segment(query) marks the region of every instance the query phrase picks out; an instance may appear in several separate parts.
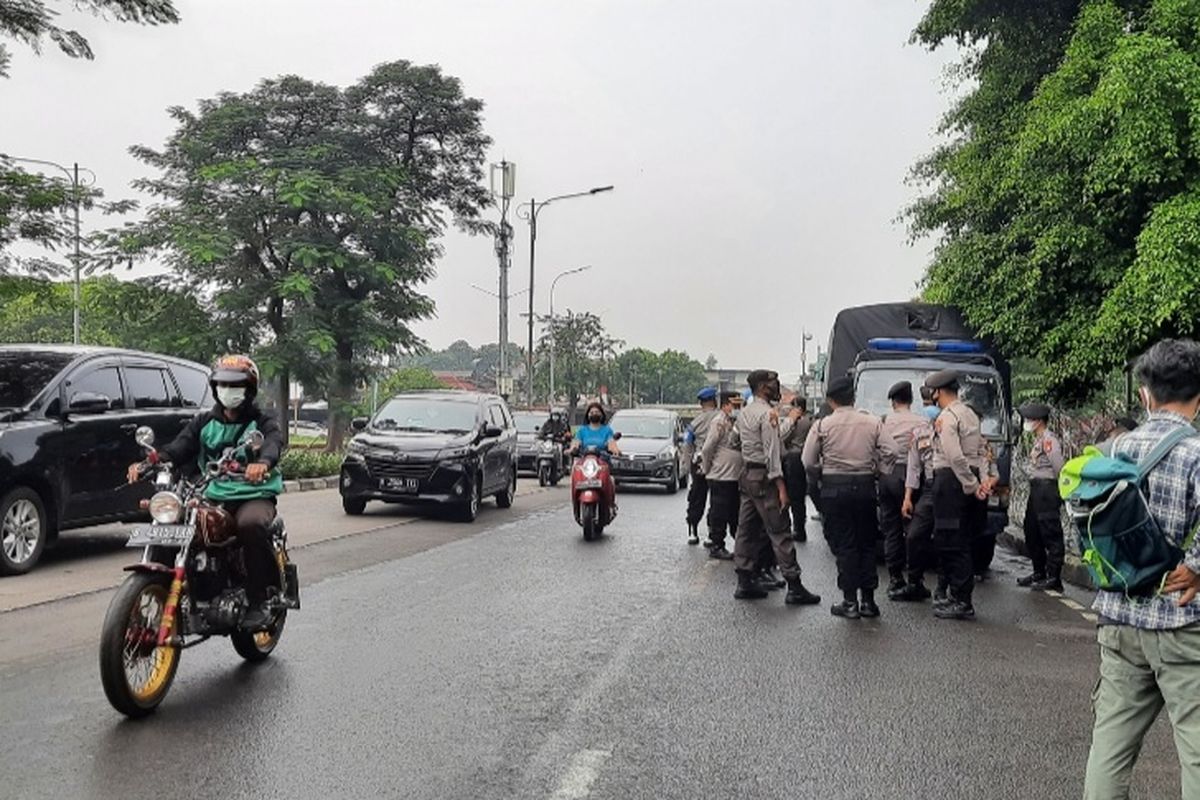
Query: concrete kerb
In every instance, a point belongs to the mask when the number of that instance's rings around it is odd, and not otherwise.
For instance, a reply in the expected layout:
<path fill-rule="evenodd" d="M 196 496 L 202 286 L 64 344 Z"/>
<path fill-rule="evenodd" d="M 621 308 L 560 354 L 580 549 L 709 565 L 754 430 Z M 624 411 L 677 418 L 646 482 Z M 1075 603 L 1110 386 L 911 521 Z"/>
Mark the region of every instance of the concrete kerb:
<path fill-rule="evenodd" d="M 339 476 L 331 476 L 316 478 L 309 478 L 284 481 L 284 493 L 292 493 L 323 490 L 337 488 L 339 484 Z"/>

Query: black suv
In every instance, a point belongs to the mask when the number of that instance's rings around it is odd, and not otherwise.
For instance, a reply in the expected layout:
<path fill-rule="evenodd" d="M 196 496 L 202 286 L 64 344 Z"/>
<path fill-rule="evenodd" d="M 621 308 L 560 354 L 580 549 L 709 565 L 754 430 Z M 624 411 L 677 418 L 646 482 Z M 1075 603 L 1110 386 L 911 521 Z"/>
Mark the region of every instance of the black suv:
<path fill-rule="evenodd" d="M 484 496 L 493 495 L 501 508 L 511 507 L 515 496 L 517 476 L 517 430 L 505 401 L 500 396 L 456 391 L 430 391 L 399 394 L 383 405 L 371 420 L 355 419 L 352 426 L 359 432 L 349 443 L 341 471 L 340 488 L 346 514 L 361 515 L 370 499 L 398 503 L 454 505 L 461 520 L 474 521 Z"/>
<path fill-rule="evenodd" d="M 149 493 L 148 485 L 127 486 L 127 466 L 144 457 L 133 435 L 140 425 L 152 427 L 160 443 L 172 439 L 196 413 L 210 403 L 207 367 L 163 356 L 104 348 L 33 345 L 1 345 L 0 350 L 0 574 L 20 574 L 31 569 L 61 530 L 144 517 L 138 502 Z"/>

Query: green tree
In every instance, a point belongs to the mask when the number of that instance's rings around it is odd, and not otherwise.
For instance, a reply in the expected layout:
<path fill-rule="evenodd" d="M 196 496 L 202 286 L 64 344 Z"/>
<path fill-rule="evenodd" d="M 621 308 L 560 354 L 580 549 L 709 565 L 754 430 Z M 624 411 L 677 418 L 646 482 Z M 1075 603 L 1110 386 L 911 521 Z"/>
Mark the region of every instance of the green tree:
<path fill-rule="evenodd" d="M 630 393 L 632 390 L 634 402 L 639 403 L 658 403 L 658 392 L 659 358 L 657 354 L 644 348 L 634 348 L 621 353 L 616 360 L 616 371 L 621 386 L 613 388 L 625 402 L 629 402 Z"/>
<path fill-rule="evenodd" d="M 409 325 L 434 314 L 434 303 L 418 290 L 433 274 L 441 236 L 451 221 L 470 231 L 482 230 L 481 213 L 490 200 L 481 178 L 489 139 L 482 131 L 482 102 L 463 95 L 459 80 L 442 74 L 439 68 L 399 61 L 381 65 L 345 91 L 292 76 L 265 81 L 248 94 L 227 93 L 201 102 L 197 113 L 176 107 L 169 112 L 180 126 L 160 151 L 137 146 L 133 154 L 162 173 L 136 185 L 161 199 L 145 221 L 111 238 L 114 254 L 162 252 L 193 288 L 212 287 L 218 310 L 243 318 L 260 333 L 264 366 L 280 378 L 282 407 L 286 407 L 287 377 L 296 377 L 306 386 L 323 388 L 331 406 L 330 449 L 338 448 L 356 392 L 382 357 L 420 350 L 424 346 Z"/>
<path fill-rule="evenodd" d="M 710 353 L 705 360 L 704 364 L 704 368 L 709 371 L 718 369 L 718 360 L 714 354 Z"/>
<path fill-rule="evenodd" d="M 1002 3 L 991 0 L 935 0 L 914 37 L 932 48 L 950 40 L 968 48 L 959 73 L 968 89 L 947 116 L 943 128 L 951 140 L 918 166 L 914 175 L 931 189 L 908 213 L 913 235 L 940 235 L 924 288 L 927 299 L 960 305 L 971 322 L 1013 356 L 1034 359 L 1044 367 L 1047 391 L 1061 400 L 1082 400 L 1104 385 L 1111 374 L 1156 337 L 1195 334 L 1200 287 L 1200 103 L 1200 3 L 1195 0 L 1030 0 Z"/>
<path fill-rule="evenodd" d="M 577 313 L 569 310 L 564 314 L 538 317 L 543 329 L 535 355 L 538 362 L 535 372 L 537 395 L 544 398 L 549 393 L 549 355 L 552 347 L 555 355 L 555 392 L 567 398 L 568 408 L 573 412 L 580 395 L 595 395 L 601 384 L 610 380 L 612 362 L 622 342 L 608 334 L 600 318 L 589 312 Z M 616 392 L 616 386 L 609 389 Z"/>
<path fill-rule="evenodd" d="M 43 0 L 0 0 L 0 36 L 12 38 L 40 53 L 45 40 L 51 41 L 66 55 L 73 58 L 94 59 L 93 51 L 87 39 L 77 31 L 61 27 L 54 22 L 60 13 Z M 70 5 L 116 21 L 150 25 L 178 23 L 179 15 L 171 0 L 74 0 L 71 4 L 57 2 L 53 5 Z M 0 43 L 0 77 L 7 76 L 7 67 L 11 57 L 6 47 Z"/>

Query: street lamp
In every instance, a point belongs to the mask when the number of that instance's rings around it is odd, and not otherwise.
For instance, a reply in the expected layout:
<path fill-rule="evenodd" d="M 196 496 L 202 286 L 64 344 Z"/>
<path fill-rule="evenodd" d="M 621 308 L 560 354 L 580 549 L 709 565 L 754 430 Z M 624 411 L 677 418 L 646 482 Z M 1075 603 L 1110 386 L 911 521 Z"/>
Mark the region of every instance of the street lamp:
<path fill-rule="evenodd" d="M 545 206 L 557 201 L 590 196 L 613 190 L 613 185 L 593 188 L 587 191 L 556 196 L 540 202 L 533 199 L 517 208 L 518 218 L 528 220 L 530 228 L 530 268 L 528 322 L 527 383 L 527 397 L 529 405 L 532 406 L 534 395 L 534 326 L 535 322 L 534 307 L 535 254 L 537 231 L 537 219 L 540 212 Z"/>
<path fill-rule="evenodd" d="M 94 185 L 96 181 L 96 174 L 86 167 L 82 169 L 76 162 L 71 169 L 52 161 L 17 157 L 0 152 L 0 162 L 4 160 L 53 167 L 63 172 L 71 183 L 74 224 L 74 245 L 73 268 L 74 277 L 73 300 L 73 342 L 80 345 L 81 263 L 80 208 L 80 186 L 80 170 L 91 175 L 91 181 L 85 185 Z"/>
<path fill-rule="evenodd" d="M 555 317 L 554 308 L 554 293 L 557 282 L 563 277 L 585 271 L 591 268 L 591 264 L 571 269 L 559 273 L 553 280 L 551 284 L 549 302 L 549 315 L 553 331 Z M 553 407 L 555 396 L 555 365 L 556 335 L 555 331 L 554 339 L 551 343 L 550 354 L 550 371 L 549 382 L 550 386 L 549 397 L 549 405 Z"/>

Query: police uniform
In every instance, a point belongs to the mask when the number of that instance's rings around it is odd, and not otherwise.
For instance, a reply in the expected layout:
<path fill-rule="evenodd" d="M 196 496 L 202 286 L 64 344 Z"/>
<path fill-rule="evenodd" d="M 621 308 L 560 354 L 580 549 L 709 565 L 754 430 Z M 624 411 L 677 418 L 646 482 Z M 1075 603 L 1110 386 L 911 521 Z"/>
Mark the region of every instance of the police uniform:
<path fill-rule="evenodd" d="M 847 404 L 836 408 L 813 426 L 801 457 L 806 468 L 820 472 L 823 525 L 826 537 L 837 561 L 839 586 L 845 601 L 832 607 L 834 615 L 852 618 L 879 615 L 873 594 L 879 583 L 875 565 L 875 547 L 878 536 L 878 514 L 876 482 L 879 466 L 881 423 L 877 417 Z M 853 397 L 853 383 L 847 378 L 837 378 L 829 384 L 828 395 L 835 400 L 839 395 Z"/>
<path fill-rule="evenodd" d="M 884 540 L 885 558 L 890 578 L 889 595 L 902 589 L 905 583 L 905 568 L 907 559 L 906 524 L 901 513 L 904 498 L 909 453 L 914 430 L 926 424 L 926 419 L 907 409 L 890 412 L 882 421 L 880 442 L 879 519 Z M 887 396 L 890 401 L 902 395 L 907 395 L 911 403 L 912 385 L 907 380 L 892 385 Z"/>
<path fill-rule="evenodd" d="M 710 552 L 715 558 L 724 558 L 726 537 L 736 537 L 740 502 L 738 481 L 745 467 L 734 420 L 723 412 L 719 411 L 711 423 L 701 453 L 701 467 L 707 479 L 709 491 L 709 512 L 708 517 Z"/>
<path fill-rule="evenodd" d="M 931 422 L 925 421 L 912 431 L 906 462 L 905 488 L 913 499 L 913 507 L 906 532 L 907 583 L 903 590 L 892 599 L 907 601 L 918 601 L 926 599 L 930 596 L 924 585 L 924 574 L 927 569 L 938 564 L 938 559 L 933 547 L 934 513 L 933 490 L 934 471 L 933 467 L 934 427 Z M 940 586 L 943 595 L 945 586 Z"/>
<path fill-rule="evenodd" d="M 784 450 L 782 462 L 787 489 L 791 505 L 792 529 L 796 541 L 806 541 L 806 499 L 808 492 L 806 473 L 802 461 L 802 454 L 805 442 L 813 424 L 809 416 L 805 414 L 798 419 L 794 420 L 787 416 L 780 419 L 780 432 Z"/>
<path fill-rule="evenodd" d="M 705 507 L 709 492 L 708 483 L 700 464 L 700 453 L 706 441 L 710 424 L 720 413 L 718 409 L 703 409 L 692 421 L 688 427 L 687 439 L 692 447 L 689 460 L 690 482 L 687 500 L 686 518 L 689 534 L 689 544 L 698 544 L 698 526 L 704 515 Z M 702 403 L 715 401 L 717 397 L 716 388 L 706 387 L 698 392 L 697 399 Z"/>
<path fill-rule="evenodd" d="M 935 611 L 940 616 L 951 618 L 973 618 L 974 569 L 972 559 L 972 543 L 979 502 L 975 496 L 981 485 L 982 467 L 986 458 L 979 417 L 958 398 L 944 408 L 934 424 L 933 468 L 934 538 L 949 584 L 951 602 Z M 935 391 L 957 388 L 959 377 L 953 369 L 932 373 L 926 380 L 926 386 Z"/>
<path fill-rule="evenodd" d="M 740 411 L 736 424 L 744 465 L 739 482 L 740 507 L 737 536 L 735 541 L 734 562 L 738 576 L 738 588 L 735 599 L 759 599 L 767 594 L 754 578 L 764 538 L 769 539 L 779 566 L 788 586 L 786 603 L 808 605 L 820 602 L 820 598 L 807 591 L 802 584 L 789 522 L 780 503 L 779 490 L 783 483 L 779 422 L 769 402 L 762 401 L 760 397 Z M 778 383 L 777 374 L 766 370 L 754 370 L 747 380 L 756 393 L 761 387 Z"/>
<path fill-rule="evenodd" d="M 1060 440 L 1044 427 L 1035 437 L 1028 455 L 1028 470 L 1030 481 L 1029 498 L 1024 517 L 1025 546 L 1033 565 L 1033 574 L 1021 579 L 1019 583 L 1024 586 L 1061 589 L 1061 575 L 1065 552 L 1064 537 L 1061 521 L 1061 499 L 1056 485 L 1065 460 Z M 1042 404 L 1028 404 L 1019 409 L 1020 416 L 1031 421 L 1048 421 L 1050 414 L 1050 408 Z"/>

